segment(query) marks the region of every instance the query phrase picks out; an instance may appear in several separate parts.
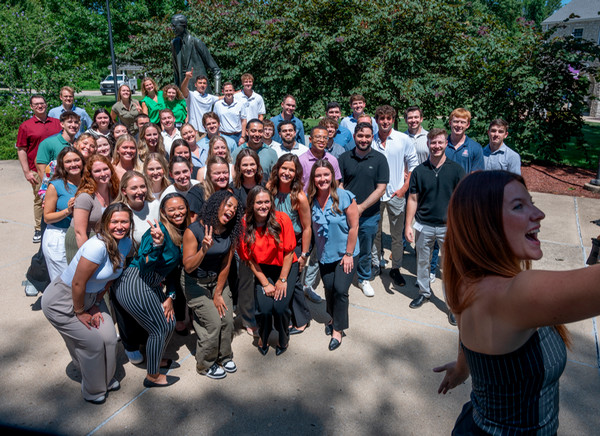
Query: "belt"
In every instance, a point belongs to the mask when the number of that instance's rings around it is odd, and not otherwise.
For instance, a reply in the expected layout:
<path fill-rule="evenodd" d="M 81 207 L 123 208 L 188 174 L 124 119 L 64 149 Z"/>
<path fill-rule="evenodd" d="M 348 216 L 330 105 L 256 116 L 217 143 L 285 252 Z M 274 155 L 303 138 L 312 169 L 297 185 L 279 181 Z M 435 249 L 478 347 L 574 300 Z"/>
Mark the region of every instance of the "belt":
<path fill-rule="evenodd" d="M 241 130 L 240 132 L 220 132 L 220 134 L 230 136 L 240 135 L 241 134 Z"/>
<path fill-rule="evenodd" d="M 216 286 L 218 280 L 218 276 L 215 272 L 210 272 L 205 275 L 206 276 L 200 277 L 192 275 L 186 273 L 191 279 L 195 280 L 198 284 L 203 286 L 206 287 L 212 287 Z"/>

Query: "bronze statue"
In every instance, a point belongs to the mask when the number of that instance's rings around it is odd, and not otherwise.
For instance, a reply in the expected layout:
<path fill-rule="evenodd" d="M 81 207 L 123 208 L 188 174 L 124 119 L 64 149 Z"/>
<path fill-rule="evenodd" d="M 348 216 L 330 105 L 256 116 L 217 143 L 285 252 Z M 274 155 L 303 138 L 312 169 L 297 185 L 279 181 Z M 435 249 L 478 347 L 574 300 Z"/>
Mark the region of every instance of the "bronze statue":
<path fill-rule="evenodd" d="M 219 68 L 214 60 L 205 44 L 199 39 L 189 34 L 187 30 L 187 17 L 181 14 L 175 14 L 171 20 L 172 28 L 175 34 L 175 38 L 171 41 L 173 67 L 174 71 L 174 81 L 177 86 L 181 86 L 181 84 L 185 78 L 185 73 L 193 69 L 197 76 L 202 75 L 207 75 L 207 68 L 211 70 L 214 76 L 215 84 L 215 88 L 218 93 L 220 89 L 221 73 Z M 195 78 L 189 82 L 189 91 L 195 90 Z M 209 81 L 207 92 L 212 93 Z"/>

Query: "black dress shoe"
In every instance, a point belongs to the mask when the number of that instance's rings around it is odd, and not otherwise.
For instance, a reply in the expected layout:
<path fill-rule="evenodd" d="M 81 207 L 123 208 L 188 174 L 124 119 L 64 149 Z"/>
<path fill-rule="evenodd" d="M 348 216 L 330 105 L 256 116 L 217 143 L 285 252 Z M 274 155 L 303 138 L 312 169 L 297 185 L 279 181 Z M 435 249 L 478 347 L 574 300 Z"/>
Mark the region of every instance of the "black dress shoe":
<path fill-rule="evenodd" d="M 175 383 L 181 379 L 179 377 L 171 376 L 166 376 L 167 381 L 168 382 L 164 384 L 160 384 L 153 382 L 146 378 L 144 378 L 143 384 L 145 388 L 160 387 L 165 387 L 173 385 Z"/>
<path fill-rule="evenodd" d="M 409 307 L 413 309 L 420 308 L 425 302 L 429 302 L 430 300 L 429 298 L 422 295 L 419 295 L 419 296 L 412 300 L 412 301 L 409 305 Z"/>
<path fill-rule="evenodd" d="M 264 347 L 259 346 L 258 349 L 260 353 L 265 357 L 269 350 L 269 346 L 267 344 L 267 346 L 263 348 Z"/>
<path fill-rule="evenodd" d="M 453 313 L 449 311 L 448 314 L 448 321 L 451 325 L 456 326 L 457 326 L 457 322 Z"/>
<path fill-rule="evenodd" d="M 329 350 L 332 351 L 336 350 L 341 344 L 341 342 L 334 338 L 333 337 L 330 341 L 329 346 Z"/>
<path fill-rule="evenodd" d="M 180 367 L 180 365 L 178 362 L 171 360 L 173 359 L 168 359 L 166 363 L 165 364 L 160 366 L 160 369 L 175 369 Z"/>
<path fill-rule="evenodd" d="M 389 274 L 391 279 L 393 280 L 394 284 L 400 287 L 405 286 L 406 282 L 399 270 L 398 268 L 392 268 Z"/>
<path fill-rule="evenodd" d="M 329 336 L 331 336 L 333 331 L 333 324 L 331 323 L 325 325 L 325 334 Z"/>
<path fill-rule="evenodd" d="M 276 347 L 276 356 L 278 356 L 284 353 L 287 349 L 287 347 L 280 347 L 278 344 Z"/>

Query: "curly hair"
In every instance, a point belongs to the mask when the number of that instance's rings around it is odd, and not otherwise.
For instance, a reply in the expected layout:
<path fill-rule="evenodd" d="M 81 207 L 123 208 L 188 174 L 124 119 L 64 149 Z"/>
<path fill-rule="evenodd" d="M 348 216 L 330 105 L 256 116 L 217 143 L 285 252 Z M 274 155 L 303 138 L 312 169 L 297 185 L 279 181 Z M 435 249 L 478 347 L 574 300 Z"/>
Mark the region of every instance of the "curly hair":
<path fill-rule="evenodd" d="M 79 156 L 81 160 L 82 168 L 81 166 L 80 177 L 83 173 L 84 169 L 84 164 L 85 160 L 83 156 L 79 150 L 71 146 L 67 146 L 61 150 L 57 157 L 56 161 L 56 165 L 54 174 L 51 179 L 51 181 L 56 180 L 62 180 L 66 189 L 68 189 L 68 182 L 67 180 L 68 174 L 64 166 L 64 160 L 65 156 L 69 153 L 74 153 Z"/>
<path fill-rule="evenodd" d="M 299 193 L 303 191 L 303 185 L 302 181 L 303 177 L 303 169 L 297 156 L 291 153 L 286 153 L 279 158 L 272 169 L 271 172 L 267 187 L 270 191 L 273 197 L 275 197 L 279 190 L 279 186 L 281 182 L 279 178 L 279 171 L 285 162 L 293 162 L 295 167 L 295 175 L 290 185 L 290 192 L 292 209 L 297 210 L 299 206 L 298 199 Z"/>
<path fill-rule="evenodd" d="M 109 184 L 109 192 L 112 198 L 116 198 L 119 192 L 119 180 L 116 174 L 114 167 L 108 158 L 102 155 L 94 154 L 87 160 L 84 170 L 83 175 L 75 196 L 76 196 L 82 193 L 86 193 L 93 196 L 97 190 L 97 184 L 92 174 L 92 168 L 94 163 L 99 162 L 106 164 L 111 172 L 111 176 Z"/>
<path fill-rule="evenodd" d="M 107 250 L 109 259 L 113 268 L 113 272 L 117 270 L 121 263 L 124 259 L 121 255 L 118 248 L 118 243 L 110 233 L 109 226 L 113 215 L 117 212 L 128 212 L 130 222 L 129 237 L 134 233 L 134 227 L 133 214 L 131 209 L 123 203 L 117 202 L 109 205 L 105 210 L 102 215 L 97 234 L 99 239 L 105 243 Z"/>
<path fill-rule="evenodd" d="M 251 248 L 255 241 L 255 234 L 258 227 L 254 213 L 254 205 L 257 195 L 264 193 L 268 194 L 270 199 L 271 205 L 265 226 L 268 233 L 272 235 L 278 245 L 282 242 L 279 237 L 281 233 L 282 229 L 276 218 L 274 201 L 272 193 L 261 185 L 257 185 L 249 191 L 247 199 L 247 204 L 245 216 L 246 226 L 246 230 L 244 238 L 244 242 Z"/>
<path fill-rule="evenodd" d="M 243 181 L 243 177 L 241 169 L 241 162 L 244 157 L 249 157 L 253 158 L 257 166 L 257 170 L 254 177 L 255 182 L 257 185 L 262 183 L 263 178 L 263 171 L 258 154 L 253 150 L 249 148 L 244 148 L 238 153 L 234 167 L 235 176 L 234 179 L 234 184 L 233 182 L 235 188 L 241 188 Z"/>
<path fill-rule="evenodd" d="M 167 91 L 170 89 L 174 89 L 176 92 L 176 100 L 181 100 L 185 99 L 179 87 L 172 83 L 166 85 L 162 87 L 163 94 L 166 98 Z"/>
<path fill-rule="evenodd" d="M 84 132 L 75 140 L 74 145 L 79 148 L 80 148 L 79 144 L 85 139 L 89 139 L 93 140 L 95 153 L 97 150 L 97 139 L 90 133 Z"/>
<path fill-rule="evenodd" d="M 151 152 L 146 142 L 145 137 L 146 131 L 150 128 L 155 128 L 158 134 L 158 144 L 156 148 L 153 152 L 162 153 L 160 154 L 166 155 L 163 139 L 161 133 L 161 129 L 155 124 L 150 122 L 144 124 L 141 128 L 139 134 L 137 144 L 137 150 L 140 161 L 145 161 L 146 156 Z"/>
<path fill-rule="evenodd" d="M 335 177 L 334 169 L 331 163 L 323 158 L 315 162 L 311 170 L 307 192 L 309 204 L 312 208 L 313 201 L 317 195 L 317 188 L 314 181 L 317 168 L 326 168 L 330 171 L 332 179 L 330 187 L 330 196 L 332 200 L 332 210 L 334 214 L 338 213 L 342 213 L 339 207 L 339 197 L 337 194 L 338 183 Z"/>
<path fill-rule="evenodd" d="M 147 76 L 142 79 L 141 84 L 142 84 L 141 89 L 142 97 L 146 97 L 148 95 L 146 89 L 144 85 L 146 81 L 149 81 L 153 83 L 154 89 L 155 94 L 157 94 L 159 90 L 157 84 L 155 80 L 148 76 Z"/>
<path fill-rule="evenodd" d="M 221 208 L 230 198 L 234 198 L 237 202 L 236 213 L 234 217 L 225 225 L 225 232 L 232 241 L 237 241 L 242 232 L 242 220 L 244 211 L 239 199 L 230 191 L 226 189 L 216 192 L 207 200 L 202 209 L 200 215 L 200 219 L 203 224 L 215 228 L 219 222 L 219 212 Z"/>
<path fill-rule="evenodd" d="M 183 240 L 183 232 L 190 224 L 190 211 L 188 202 L 186 197 L 176 192 L 165 195 L 160 204 L 160 221 L 166 228 L 170 238 L 176 246 L 181 247 Z M 186 206 L 186 216 L 184 222 L 180 228 L 177 228 L 174 224 L 169 221 L 165 210 L 167 201 L 174 198 L 181 198 Z"/>

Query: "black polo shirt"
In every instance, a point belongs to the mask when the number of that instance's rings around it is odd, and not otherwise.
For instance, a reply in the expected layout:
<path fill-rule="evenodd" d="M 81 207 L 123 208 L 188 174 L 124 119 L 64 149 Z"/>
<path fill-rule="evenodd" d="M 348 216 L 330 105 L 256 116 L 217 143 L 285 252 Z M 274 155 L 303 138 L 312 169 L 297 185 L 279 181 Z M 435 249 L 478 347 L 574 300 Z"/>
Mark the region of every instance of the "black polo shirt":
<path fill-rule="evenodd" d="M 362 158 L 357 155 L 355 148 L 344 153 L 339 157 L 338 162 L 342 178 L 342 182 L 345 189 L 351 192 L 356 196 L 356 200 L 358 204 L 363 203 L 376 188 L 378 184 L 387 184 L 389 181 L 389 166 L 387 160 L 383 154 L 378 151 L 372 149 Z M 380 210 L 380 200 L 379 200 L 363 212 L 361 217 L 369 217 L 378 214 Z"/>
<path fill-rule="evenodd" d="M 455 188 L 463 177 L 465 176 L 465 172 L 461 165 L 447 158 L 440 168 L 435 169 L 428 159 L 414 169 L 410 178 L 409 191 L 410 194 L 417 194 L 417 209 L 415 217 L 416 221 L 424 225 L 435 227 L 441 227 L 446 225 L 447 219 L 447 210 L 450 198 Z"/>

